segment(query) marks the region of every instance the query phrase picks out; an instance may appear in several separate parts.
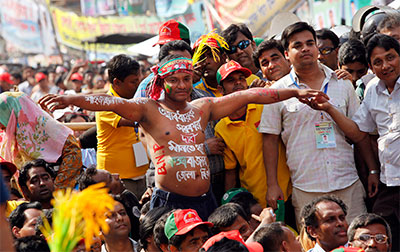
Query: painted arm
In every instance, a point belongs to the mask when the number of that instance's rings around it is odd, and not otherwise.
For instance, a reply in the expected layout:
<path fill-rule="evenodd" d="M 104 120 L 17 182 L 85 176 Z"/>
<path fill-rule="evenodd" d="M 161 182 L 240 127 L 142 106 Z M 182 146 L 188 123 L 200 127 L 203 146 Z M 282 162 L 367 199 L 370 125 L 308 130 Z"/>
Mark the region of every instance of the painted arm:
<path fill-rule="evenodd" d="M 254 88 L 243 91 L 236 92 L 226 96 L 212 99 L 208 98 L 205 99 L 212 102 L 210 110 L 211 120 L 217 120 L 226 116 L 227 116 L 242 107 L 246 105 L 251 103 L 258 104 L 268 104 L 277 102 L 285 100 L 293 97 L 302 98 L 306 98 L 315 97 L 318 101 L 323 102 L 329 100 L 327 95 L 320 91 L 308 89 L 273 89 L 257 88 Z"/>
<path fill-rule="evenodd" d="M 88 110 L 95 111 L 112 111 L 129 120 L 134 121 L 141 122 L 145 114 L 145 105 L 149 99 L 145 98 L 136 98 L 129 100 L 126 99 L 103 94 L 101 95 L 57 95 L 49 94 L 40 99 L 39 102 L 40 106 L 45 110 L 49 110 L 53 111 L 56 109 L 61 109 L 65 108 L 70 105 L 74 105 L 81 108 Z"/>

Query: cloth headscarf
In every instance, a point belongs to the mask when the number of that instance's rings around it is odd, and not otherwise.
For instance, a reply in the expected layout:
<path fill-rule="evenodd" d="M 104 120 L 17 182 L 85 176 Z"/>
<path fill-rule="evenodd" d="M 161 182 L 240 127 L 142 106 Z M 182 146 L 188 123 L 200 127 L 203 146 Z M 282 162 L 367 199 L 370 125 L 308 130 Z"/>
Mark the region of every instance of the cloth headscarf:
<path fill-rule="evenodd" d="M 160 96 L 163 89 L 162 80 L 171 75 L 178 72 L 183 72 L 191 74 L 193 73 L 193 69 L 192 60 L 184 57 L 175 58 L 168 61 L 161 65 L 162 66 L 157 65 L 152 67 L 151 70 L 154 74 L 154 78 L 152 80 L 152 84 L 147 91 L 147 96 L 155 100 L 158 100 Z"/>
<path fill-rule="evenodd" d="M 67 138 L 73 131 L 52 118 L 48 113 L 44 111 L 24 93 L 18 92 L 5 92 L 0 94 L 0 122 L 6 129 L 0 140 L 0 155 L 13 163 L 20 169 L 25 162 L 40 158 L 52 163 L 56 162 L 61 155 L 65 143 Z"/>

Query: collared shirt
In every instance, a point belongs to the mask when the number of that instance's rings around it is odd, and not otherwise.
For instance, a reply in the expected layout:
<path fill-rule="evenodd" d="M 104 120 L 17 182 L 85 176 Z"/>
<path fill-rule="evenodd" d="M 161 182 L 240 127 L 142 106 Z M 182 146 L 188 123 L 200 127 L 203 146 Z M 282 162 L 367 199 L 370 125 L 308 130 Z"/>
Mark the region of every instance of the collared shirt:
<path fill-rule="evenodd" d="M 384 82 L 378 79 L 379 80 L 370 83 L 369 88 L 367 88 L 364 100 L 359 109 L 352 119 L 356 122 L 360 130 L 364 132 L 373 132 L 377 128 L 379 135 L 378 142 L 379 158 L 381 165 L 380 181 L 389 186 L 400 186 L 400 76 L 396 82 L 393 90 L 389 95 L 389 93 Z"/>
<path fill-rule="evenodd" d="M 28 81 L 27 80 L 23 82 L 18 85 L 18 87 L 19 91 L 23 92 L 29 96 L 31 95 L 32 91 L 32 90 L 34 86 L 30 85 Z"/>
<path fill-rule="evenodd" d="M 326 252 L 317 242 L 314 247 L 314 248 L 311 249 L 306 252 Z"/>
<path fill-rule="evenodd" d="M 210 97 L 221 97 L 222 95 L 218 89 L 212 87 L 207 84 L 204 78 L 201 79 L 201 80 L 194 84 L 193 85 L 194 88 L 199 89 L 205 91 L 208 95 Z"/>
<path fill-rule="evenodd" d="M 260 132 L 278 135 L 281 134 L 282 140 L 286 147 L 286 151 L 287 163 L 290 169 L 293 186 L 301 190 L 308 192 L 329 192 L 346 188 L 358 180 L 358 176 L 355 166 L 352 146 L 346 142 L 344 134 L 326 112 L 318 111 L 312 109 L 295 98 L 293 98 L 277 103 L 265 105 L 259 129 Z M 352 83 L 347 80 L 339 80 L 334 72 L 326 66 L 319 64 L 326 76 L 321 87 L 322 92 L 328 84 L 327 94 L 330 98 L 329 102 L 335 106 L 340 112 L 349 117 L 353 116 L 359 106 L 359 101 L 355 93 Z M 335 134 L 336 144 L 336 148 L 331 148 L 317 149 L 315 131 L 315 123 L 326 121 L 332 122 Z M 290 73 L 273 84 L 270 88 L 298 88 L 291 78 L 293 78 L 301 88 L 309 88 L 306 84 L 300 83 L 293 68 Z"/>
<path fill-rule="evenodd" d="M 238 162 L 240 166 L 239 175 L 241 186 L 247 189 L 255 197 L 262 207 L 266 207 L 266 203 L 265 195 L 267 188 L 267 178 L 264 165 L 262 147 L 262 135 L 257 130 L 263 109 L 263 106 L 258 104 L 249 104 L 247 107 L 245 120 L 232 121 L 229 117 L 222 118 L 215 128 L 215 133 L 217 137 L 221 137 L 224 141 L 226 145 L 224 152 L 225 169 L 230 170 L 235 169 Z M 289 185 L 290 177 L 289 169 L 286 164 L 286 159 L 283 145 L 280 141 L 279 147 L 278 170 L 278 182 L 283 191 L 285 200 L 287 199 L 291 192 L 291 186 Z"/>

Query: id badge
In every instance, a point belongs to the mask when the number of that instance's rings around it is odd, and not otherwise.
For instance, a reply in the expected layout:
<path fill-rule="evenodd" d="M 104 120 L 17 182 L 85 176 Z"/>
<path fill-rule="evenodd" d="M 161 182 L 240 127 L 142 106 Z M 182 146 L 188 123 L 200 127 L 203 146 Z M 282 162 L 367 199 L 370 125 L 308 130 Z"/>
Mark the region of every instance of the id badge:
<path fill-rule="evenodd" d="M 336 148 L 335 132 L 334 131 L 333 122 L 317 122 L 319 123 L 315 123 L 315 131 L 316 143 L 317 149 L 332 148 Z"/>
<path fill-rule="evenodd" d="M 139 167 L 148 164 L 149 162 L 148 160 L 146 151 L 141 141 L 137 143 L 133 144 L 133 149 L 135 157 L 136 165 L 136 167 Z"/>

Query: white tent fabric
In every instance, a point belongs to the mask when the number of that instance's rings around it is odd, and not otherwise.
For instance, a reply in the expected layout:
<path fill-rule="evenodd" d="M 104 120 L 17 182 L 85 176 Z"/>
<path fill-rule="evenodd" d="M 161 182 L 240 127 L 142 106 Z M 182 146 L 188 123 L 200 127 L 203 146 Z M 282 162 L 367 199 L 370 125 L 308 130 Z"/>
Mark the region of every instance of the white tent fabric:
<path fill-rule="evenodd" d="M 137 55 L 139 54 L 144 55 L 150 57 L 157 55 L 159 51 L 159 46 L 157 45 L 153 47 L 154 44 L 158 41 L 159 37 L 160 36 L 155 36 L 142 42 L 134 45 L 128 48 L 128 51 L 132 53 Z"/>

